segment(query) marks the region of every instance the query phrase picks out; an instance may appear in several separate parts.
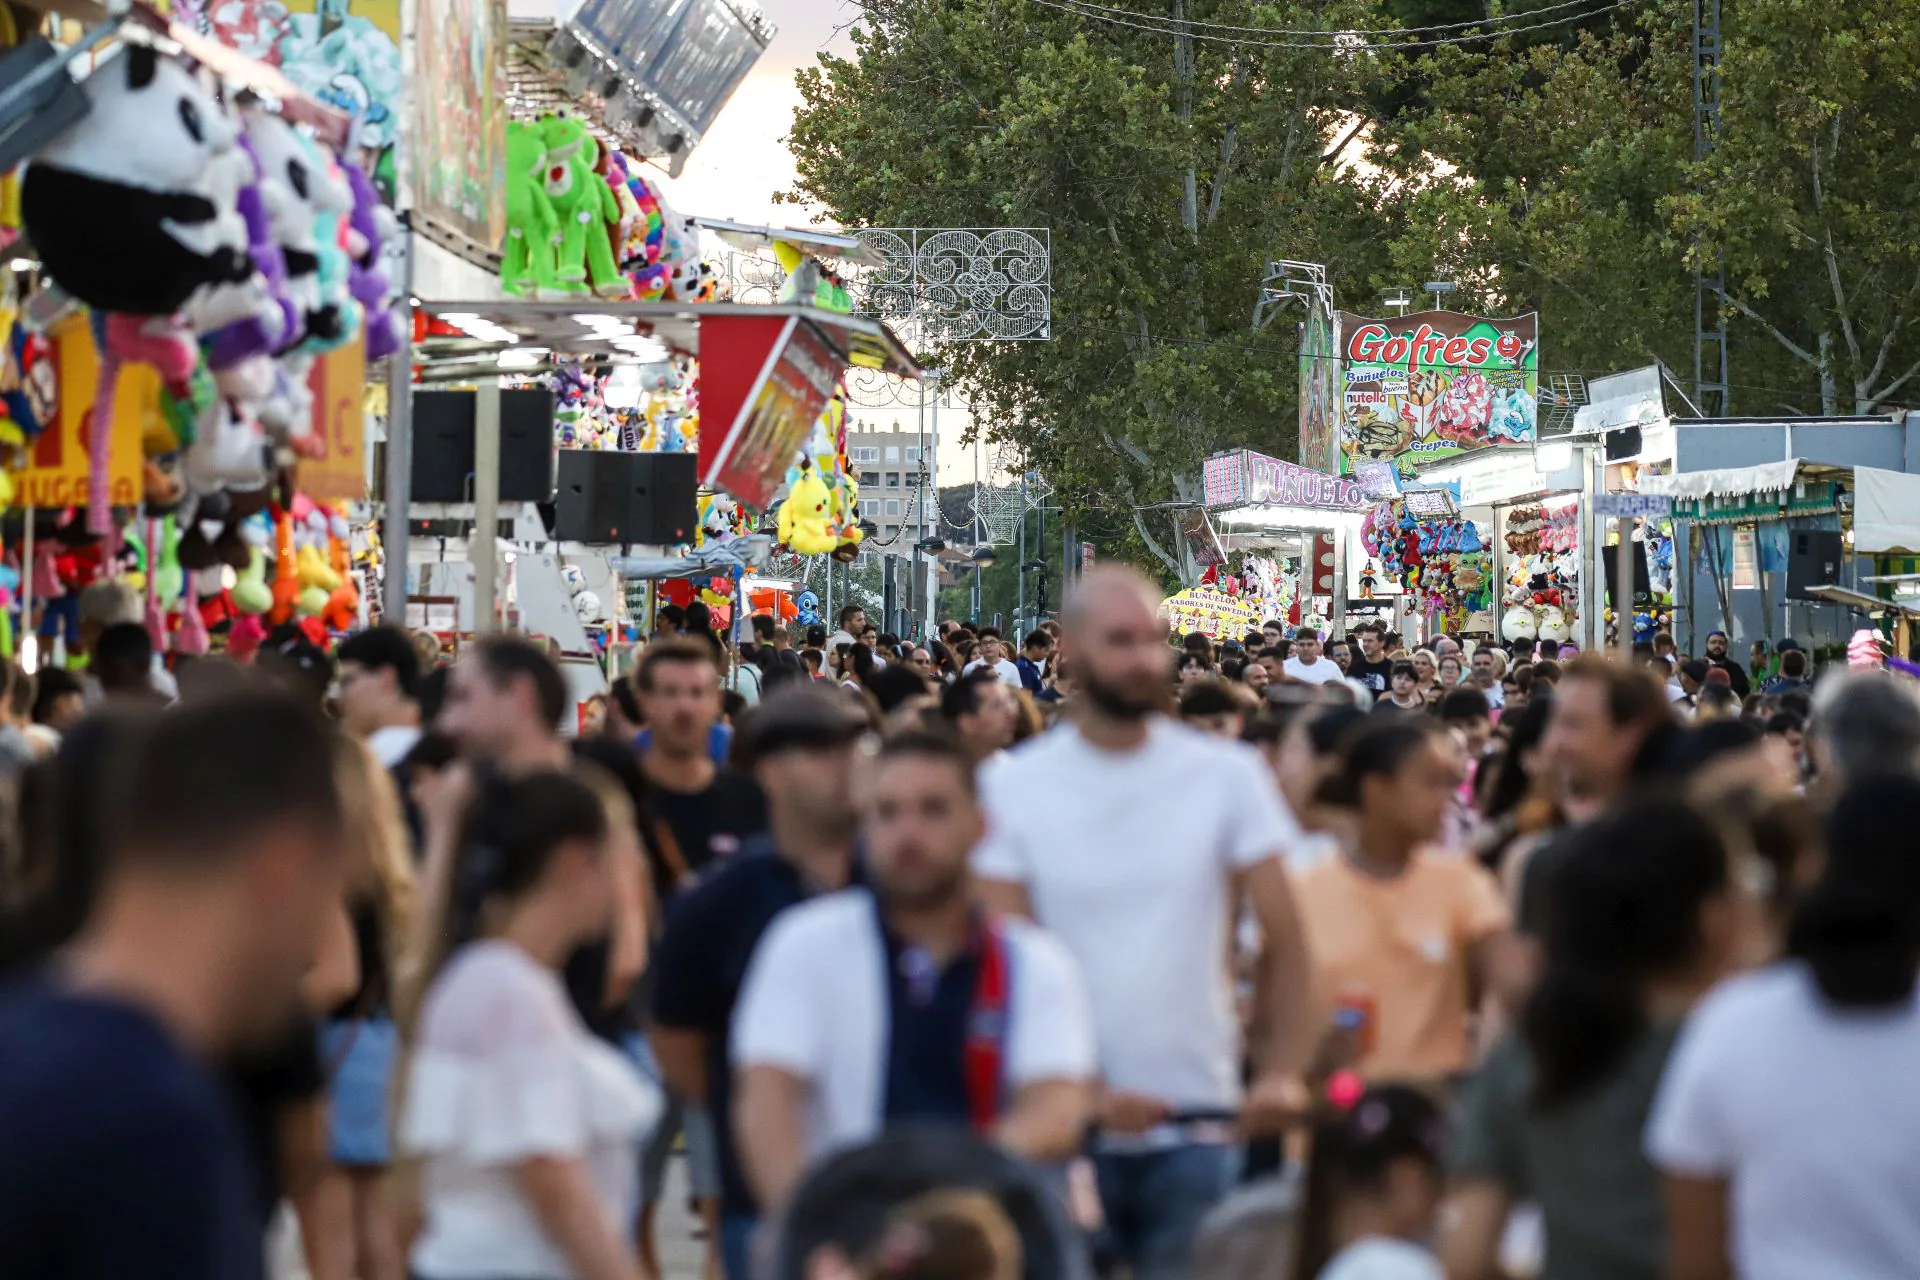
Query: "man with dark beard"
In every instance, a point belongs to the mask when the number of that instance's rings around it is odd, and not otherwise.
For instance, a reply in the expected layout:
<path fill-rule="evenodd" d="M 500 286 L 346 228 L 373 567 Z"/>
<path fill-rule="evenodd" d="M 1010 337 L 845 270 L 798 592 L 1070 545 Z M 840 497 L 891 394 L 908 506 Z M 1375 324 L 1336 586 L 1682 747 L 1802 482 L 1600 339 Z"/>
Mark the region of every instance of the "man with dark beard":
<path fill-rule="evenodd" d="M 973 861 L 987 900 L 1012 914 L 1026 915 L 1060 938 L 1078 961 L 1088 987 L 1105 1090 L 1097 1108 L 1096 1168 L 1114 1247 L 1138 1280 L 1183 1277 L 1198 1223 L 1233 1184 L 1241 1137 L 1278 1132 L 1310 1100 L 1301 1076 L 1317 1040 L 1303 942 L 1281 858 L 1300 833 L 1260 755 L 1250 746 L 1202 734 L 1160 714 L 1168 698 L 1167 624 L 1156 616 L 1159 594 L 1135 572 L 1105 567 L 1086 574 L 1063 612 L 1063 649 L 1080 682 L 1072 720 L 984 768 L 981 783 L 989 830 Z M 1230 924 L 1240 903 L 1251 903 L 1265 941 L 1254 1022 L 1264 1038 L 1249 1049 L 1258 1074 L 1243 1098 L 1240 1035 L 1229 971 Z"/>
<path fill-rule="evenodd" d="M 1078 1151 L 1087 1126 L 1095 1050 L 1085 993 L 1075 966 L 1059 942 L 1025 921 L 993 919 L 976 905 L 967 856 L 984 829 L 969 756 L 946 737 L 909 732 L 890 741 L 873 767 L 862 828 L 871 890 L 854 889 L 793 908 L 775 920 L 755 954 L 734 1015 L 731 1055 L 736 1077 L 734 1141 L 763 1212 L 783 1204 L 808 1164 L 835 1149 L 867 1141 L 895 1124 L 962 1126 L 1038 1163 L 1062 1160 Z"/>
<path fill-rule="evenodd" d="M 1709 632 L 1705 640 L 1705 660 L 1709 668 L 1716 668 L 1725 671 L 1735 694 L 1743 699 L 1747 696 L 1750 686 L 1749 677 L 1740 663 L 1729 656 L 1728 637 L 1724 631 L 1715 630 Z"/>

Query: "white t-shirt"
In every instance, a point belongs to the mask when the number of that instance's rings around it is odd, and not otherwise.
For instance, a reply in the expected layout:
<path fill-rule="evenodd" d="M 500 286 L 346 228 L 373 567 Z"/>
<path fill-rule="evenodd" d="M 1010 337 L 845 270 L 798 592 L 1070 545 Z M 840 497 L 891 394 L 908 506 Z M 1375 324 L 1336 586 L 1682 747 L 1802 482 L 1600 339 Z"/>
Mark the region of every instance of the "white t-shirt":
<path fill-rule="evenodd" d="M 889 1031 L 886 955 L 870 893 L 857 889 L 831 895 L 781 913 L 756 948 L 733 1016 L 730 1057 L 735 1070 L 756 1065 L 778 1067 L 812 1083 L 806 1143 L 809 1159 L 872 1139 L 883 1129 Z M 1008 1090 L 1046 1079 L 1087 1079 L 1095 1073 L 1095 1049 L 1085 991 L 1071 957 L 1057 940 L 1025 921 L 1009 920 L 1005 925 L 1010 981 L 1003 1072 Z"/>
<path fill-rule="evenodd" d="M 1012 661 L 1002 658 L 991 665 L 1000 683 L 1019 690 L 1022 685 L 1017 665 Z M 985 666 L 984 660 L 976 659 L 963 668 L 963 675 L 971 673 Z"/>
<path fill-rule="evenodd" d="M 1696 1008 L 1675 1047 L 1648 1123 L 1645 1146 L 1652 1161 L 1670 1174 L 1730 1180 L 1730 1254 L 1740 1280 L 1802 1280 L 1809 1276 L 1853 1280 L 1911 1280 L 1920 1266 L 1920 997 L 1892 1013 L 1838 1011 L 1825 1002 L 1805 964 L 1788 962 L 1724 983 Z"/>
<path fill-rule="evenodd" d="M 1434 1254 L 1416 1244 L 1396 1238 L 1373 1236 L 1354 1241 L 1333 1257 L 1320 1271 L 1316 1280 L 1444 1280 L 1444 1274 Z"/>
<path fill-rule="evenodd" d="M 1283 664 L 1283 673 L 1287 678 L 1315 685 L 1321 685 L 1340 681 L 1345 678 L 1337 664 L 1323 656 L 1310 665 L 1295 657 L 1288 657 Z"/>
<path fill-rule="evenodd" d="M 459 950 L 435 980 L 422 1007 L 400 1131 L 401 1147 L 423 1158 L 422 1203 L 426 1221 L 411 1253 L 411 1273 L 429 1278 L 508 1275 L 536 1280 L 570 1280 L 576 1274 L 543 1228 L 519 1185 L 516 1165 L 529 1158 L 575 1156 L 585 1161 L 601 1209 L 617 1233 L 624 1233 L 637 1199 L 637 1144 L 652 1129 L 663 1109 L 662 1097 L 620 1052 L 590 1035 L 574 1010 L 558 977 L 511 943 L 485 940 Z"/>
<path fill-rule="evenodd" d="M 1094 747 L 1070 724 L 1061 725 L 983 767 L 980 781 L 990 829 L 973 857 L 978 875 L 1025 885 L 1038 923 L 1063 942 L 1078 962 L 1091 998 L 1102 1077 L 1111 1088 L 1157 1097 L 1178 1109 L 1232 1109 L 1241 1097 L 1239 1028 L 1227 965 L 1232 874 L 1282 853 L 1300 834 L 1263 759 L 1253 748 L 1204 734 L 1157 715 L 1141 748 L 1115 752 Z"/>

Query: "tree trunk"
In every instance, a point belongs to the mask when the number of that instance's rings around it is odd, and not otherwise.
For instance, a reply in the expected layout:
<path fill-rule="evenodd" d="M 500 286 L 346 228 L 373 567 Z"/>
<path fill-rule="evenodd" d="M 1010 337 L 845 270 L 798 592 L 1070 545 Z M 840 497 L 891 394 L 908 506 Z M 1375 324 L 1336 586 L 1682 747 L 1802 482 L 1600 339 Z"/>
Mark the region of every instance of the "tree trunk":
<path fill-rule="evenodd" d="M 1819 334 L 1817 347 L 1822 413 L 1827 416 L 1837 416 L 1838 396 L 1837 382 L 1833 368 L 1832 355 L 1832 336 L 1830 332 L 1824 331 Z"/>

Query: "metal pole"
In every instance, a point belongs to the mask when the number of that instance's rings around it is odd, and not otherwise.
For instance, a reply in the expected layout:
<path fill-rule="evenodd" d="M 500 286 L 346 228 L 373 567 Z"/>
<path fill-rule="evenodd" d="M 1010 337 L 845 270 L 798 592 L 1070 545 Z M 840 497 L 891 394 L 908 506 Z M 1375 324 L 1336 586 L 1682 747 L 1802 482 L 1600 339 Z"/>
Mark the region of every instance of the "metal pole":
<path fill-rule="evenodd" d="M 822 614 L 823 623 L 834 617 L 833 594 L 834 561 L 830 555 L 826 561 L 824 600 L 824 608 Z"/>
<path fill-rule="evenodd" d="M 1346 617 L 1348 602 L 1348 548 L 1349 530 L 1338 528 L 1333 531 L 1331 539 L 1334 553 L 1334 565 L 1330 608 L 1331 616 L 1328 621 L 1328 639 L 1346 636 Z"/>
<path fill-rule="evenodd" d="M 473 571 L 476 636 L 497 629 L 497 540 L 500 468 L 500 428 L 501 398 L 498 378 L 490 374 L 480 378 L 476 389 L 474 493 L 475 501 L 474 528 L 469 551 Z"/>
<path fill-rule="evenodd" d="M 1023 634 L 1027 628 L 1026 593 L 1025 585 L 1026 561 L 1025 553 L 1027 516 L 1026 505 L 1026 475 L 1023 471 L 1020 481 L 1021 514 L 1018 535 L 1017 570 L 1017 606 L 1015 631 Z"/>
<path fill-rule="evenodd" d="M 937 444 L 940 383 L 943 370 L 930 370 L 932 381 L 932 399 L 930 417 L 920 437 L 919 472 L 920 497 L 917 507 L 920 527 L 919 538 L 924 539 L 934 531 L 928 527 L 928 497 L 935 492 L 931 468 L 928 461 L 930 449 Z M 916 551 L 915 576 L 910 588 L 916 614 L 924 614 L 916 623 L 916 635 L 923 624 L 930 629 L 932 618 L 931 590 L 923 587 L 922 562 Z M 930 561 L 924 571 L 931 577 Z"/>
<path fill-rule="evenodd" d="M 399 349 L 391 356 L 387 372 L 388 405 L 383 514 L 381 533 L 384 555 L 384 575 L 382 593 L 382 622 L 405 627 L 408 590 L 409 545 L 408 520 L 411 496 L 412 423 L 411 386 L 411 324 L 403 324 Z M 402 296 L 409 296 L 412 255 L 411 232 L 403 229 Z"/>
<path fill-rule="evenodd" d="M 1616 548 L 1616 586 L 1613 595 L 1613 607 L 1615 618 L 1616 646 L 1621 662 L 1631 661 L 1633 641 L 1633 593 L 1632 558 L 1634 518 L 1623 516 L 1618 518 L 1619 542 Z"/>
<path fill-rule="evenodd" d="M 36 508 L 30 505 L 22 506 L 24 532 L 20 566 L 21 590 L 21 633 L 16 643 L 16 651 L 23 656 L 22 667 L 30 676 L 51 656 L 41 653 L 33 622 L 34 589 L 35 577 L 33 569 Z M 197 594 L 189 589 L 185 608 L 197 608 Z M 31 661 L 25 661 L 29 645 L 31 645 Z M 187 576 L 191 582 L 193 576 L 190 571 Z"/>

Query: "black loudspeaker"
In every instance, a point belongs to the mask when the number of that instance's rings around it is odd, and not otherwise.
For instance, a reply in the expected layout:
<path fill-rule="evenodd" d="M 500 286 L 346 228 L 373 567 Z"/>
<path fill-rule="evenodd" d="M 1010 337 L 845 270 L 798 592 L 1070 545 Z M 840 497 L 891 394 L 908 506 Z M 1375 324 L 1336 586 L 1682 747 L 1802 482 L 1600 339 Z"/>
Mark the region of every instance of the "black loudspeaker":
<path fill-rule="evenodd" d="M 413 398 L 412 451 L 412 501 L 454 503 L 471 501 L 475 451 L 475 394 L 471 391 L 417 391 Z M 526 389 L 501 392 L 500 501 L 549 503 L 554 496 L 554 394 L 546 389 Z"/>
<path fill-rule="evenodd" d="M 692 542 L 697 516 L 697 456 L 690 453 L 651 454 L 590 450 L 559 450 L 554 535 L 557 539 L 589 544 L 672 545 Z"/>
<path fill-rule="evenodd" d="M 1838 531 L 1789 530 L 1786 599 L 1814 599 L 1806 593 L 1808 588 L 1839 583 L 1844 552 L 1842 533 Z"/>

